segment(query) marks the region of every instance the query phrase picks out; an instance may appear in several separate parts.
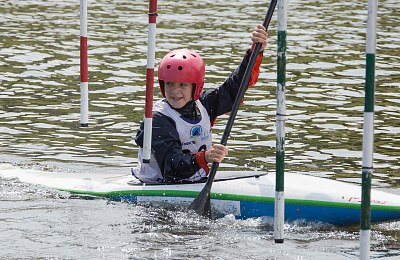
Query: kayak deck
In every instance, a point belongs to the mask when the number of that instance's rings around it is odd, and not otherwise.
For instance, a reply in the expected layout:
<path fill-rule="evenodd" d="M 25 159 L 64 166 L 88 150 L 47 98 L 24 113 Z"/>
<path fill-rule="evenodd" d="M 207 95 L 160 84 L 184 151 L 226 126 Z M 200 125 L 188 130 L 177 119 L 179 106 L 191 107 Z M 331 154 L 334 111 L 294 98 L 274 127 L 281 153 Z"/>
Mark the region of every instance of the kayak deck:
<path fill-rule="evenodd" d="M 141 183 L 128 174 L 109 176 L 102 174 L 53 173 L 30 170 L 16 171 L 12 169 L 0 169 L 0 175 L 6 177 L 17 177 L 23 182 L 37 184 L 77 194 L 109 198 L 115 200 L 122 200 L 142 203 L 160 202 L 174 204 L 189 204 L 199 193 L 204 188 L 204 183 L 180 184 L 164 184 L 152 185 Z M 285 177 L 285 217 L 286 221 L 301 219 L 307 221 L 317 221 L 340 225 L 358 224 L 360 220 L 361 187 L 355 184 L 321 178 L 298 173 L 287 173 Z M 255 172 L 217 172 L 218 177 L 213 184 L 211 192 L 211 203 L 214 215 L 221 216 L 232 214 L 237 218 L 274 217 L 275 185 L 275 173 Z M 371 222 L 379 222 L 400 220 L 400 196 L 398 195 L 373 189 L 371 195 Z"/>

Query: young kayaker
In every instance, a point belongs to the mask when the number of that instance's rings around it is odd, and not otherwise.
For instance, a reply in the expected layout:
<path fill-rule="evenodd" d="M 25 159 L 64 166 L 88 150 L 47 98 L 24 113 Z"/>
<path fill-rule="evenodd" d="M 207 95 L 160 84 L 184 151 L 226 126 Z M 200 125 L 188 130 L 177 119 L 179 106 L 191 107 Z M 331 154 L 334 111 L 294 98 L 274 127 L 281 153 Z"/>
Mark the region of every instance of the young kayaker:
<path fill-rule="evenodd" d="M 228 148 L 220 144 L 212 145 L 211 128 L 217 117 L 230 112 L 232 108 L 249 60 L 251 55 L 251 50 L 247 51 L 239 67 L 227 78 L 223 84 L 215 89 L 203 91 L 205 72 L 205 66 L 203 60 L 196 52 L 184 49 L 171 51 L 163 58 L 158 67 L 158 79 L 162 95 L 165 99 L 156 102 L 153 107 L 151 156 L 150 163 L 142 163 L 144 126 L 143 122 L 136 136 L 135 141 L 139 148 L 137 168 L 132 169 L 133 175 L 143 182 L 178 182 L 183 180 L 196 181 L 206 177 L 209 171 L 208 163 L 221 162 L 228 153 Z M 259 74 L 259 68 L 262 58 L 262 51 L 267 44 L 267 34 L 265 28 L 259 24 L 252 33 L 253 46 L 257 43 L 263 43 L 252 73 L 249 87 L 256 84 Z"/>

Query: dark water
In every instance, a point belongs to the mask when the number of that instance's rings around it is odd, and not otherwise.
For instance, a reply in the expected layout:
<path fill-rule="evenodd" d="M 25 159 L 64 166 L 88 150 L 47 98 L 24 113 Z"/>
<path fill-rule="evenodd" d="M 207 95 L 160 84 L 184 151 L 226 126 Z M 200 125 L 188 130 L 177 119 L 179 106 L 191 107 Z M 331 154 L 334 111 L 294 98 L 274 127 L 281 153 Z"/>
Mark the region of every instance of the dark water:
<path fill-rule="evenodd" d="M 90 120 L 88 128 L 80 128 L 79 51 L 79 1 L 10 1 L 0 0 L 0 162 L 24 168 L 36 168 L 50 172 L 128 172 L 136 163 L 137 147 L 133 140 L 144 114 L 145 78 L 147 47 L 148 1 L 90 1 L 88 7 L 88 32 Z M 123 258 L 179 259 L 192 258 L 205 259 L 358 259 L 358 227 L 343 228 L 307 223 L 287 223 L 285 245 L 274 245 L 271 221 L 265 219 L 235 220 L 228 217 L 212 222 L 186 215 L 177 209 L 166 209 L 97 200 L 90 201 L 68 199 L 69 195 L 3 178 L 1 182 L 0 208 L 0 258 L 118 259 Z M 367 1 L 296 1 L 288 0 L 286 171 L 304 171 L 312 175 L 360 183 L 362 149 Z M 168 51 L 178 48 L 189 48 L 197 51 L 206 62 L 206 89 L 218 86 L 238 64 L 250 43 L 250 33 L 255 26 L 263 21 L 268 5 L 257 1 L 158 1 L 156 65 Z M 397 193 L 400 185 L 400 25 L 400 2 L 393 0 L 379 1 L 376 67 L 375 148 L 373 184 L 377 187 L 388 188 Z M 276 62 L 276 13 L 270 25 L 269 44 L 265 53 L 258 84 L 247 92 L 245 102 L 239 112 L 228 143 L 230 155 L 221 166 L 221 170 L 240 169 L 244 170 L 275 169 Z M 373 226 L 372 257 L 400 257 L 399 222 Z M 221 116 L 214 128 L 214 141 L 219 141 L 228 116 Z M 162 98 L 156 88 L 154 100 Z"/>

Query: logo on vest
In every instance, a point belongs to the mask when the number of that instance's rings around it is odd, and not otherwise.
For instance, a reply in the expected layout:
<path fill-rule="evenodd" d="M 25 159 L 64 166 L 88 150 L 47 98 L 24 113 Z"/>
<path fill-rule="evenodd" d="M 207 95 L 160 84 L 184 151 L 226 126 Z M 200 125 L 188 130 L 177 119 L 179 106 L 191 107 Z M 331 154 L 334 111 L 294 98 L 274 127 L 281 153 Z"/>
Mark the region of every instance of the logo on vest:
<path fill-rule="evenodd" d="M 197 126 L 193 126 L 190 130 L 190 137 L 188 142 L 182 142 L 183 147 L 184 146 L 191 145 L 196 145 L 196 144 L 199 140 L 203 140 L 208 137 L 205 135 L 203 129 L 201 125 L 195 125 Z"/>
<path fill-rule="evenodd" d="M 190 131 L 191 138 L 192 137 L 200 136 L 201 135 L 203 131 L 201 126 L 199 125 L 195 125 L 197 126 L 192 127 Z"/>

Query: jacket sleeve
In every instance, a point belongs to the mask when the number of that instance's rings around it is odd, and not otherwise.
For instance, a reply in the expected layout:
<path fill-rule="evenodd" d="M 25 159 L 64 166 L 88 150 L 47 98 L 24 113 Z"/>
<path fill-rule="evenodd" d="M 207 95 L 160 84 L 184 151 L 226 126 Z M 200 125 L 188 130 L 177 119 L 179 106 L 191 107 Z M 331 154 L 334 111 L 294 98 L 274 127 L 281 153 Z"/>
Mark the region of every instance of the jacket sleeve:
<path fill-rule="evenodd" d="M 241 63 L 236 70 L 232 72 L 222 85 L 213 90 L 203 91 L 200 100 L 207 110 L 209 114 L 212 125 L 217 117 L 230 112 L 236 99 L 237 94 L 246 70 L 251 54 L 251 50 L 248 50 L 245 55 Z M 262 59 L 263 54 L 261 51 L 258 56 L 252 72 L 252 75 L 250 79 L 248 89 L 256 84 L 259 74 L 260 74 L 259 69 Z"/>
<path fill-rule="evenodd" d="M 189 178 L 201 168 L 207 167 L 207 164 L 203 165 L 205 161 L 204 156 L 204 152 L 196 153 L 191 154 L 189 151 L 183 151 L 179 135 L 176 129 L 175 121 L 167 116 L 157 112 L 153 112 L 152 145 L 152 151 L 156 159 L 158 165 L 165 180 L 173 182 L 179 180 Z M 143 131 L 144 127 L 143 122 L 136 136 L 135 141 L 139 146 L 143 147 Z"/>

